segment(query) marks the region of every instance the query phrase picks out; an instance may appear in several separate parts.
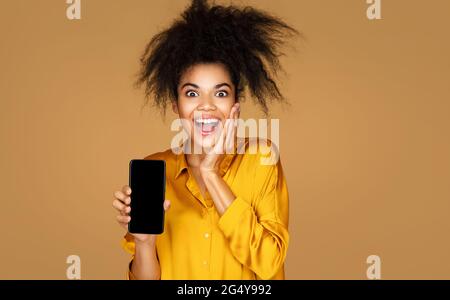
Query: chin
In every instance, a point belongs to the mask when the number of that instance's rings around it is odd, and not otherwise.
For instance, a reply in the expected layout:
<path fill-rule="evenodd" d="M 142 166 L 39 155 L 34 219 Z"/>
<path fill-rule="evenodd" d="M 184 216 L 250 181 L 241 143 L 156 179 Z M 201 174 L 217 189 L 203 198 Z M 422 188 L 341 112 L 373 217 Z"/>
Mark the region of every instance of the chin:
<path fill-rule="evenodd" d="M 192 142 L 198 150 L 195 150 L 194 153 L 199 154 L 201 154 L 213 147 L 214 147 L 215 143 L 216 135 L 211 134 L 211 135 L 204 136 L 196 134 Z M 199 153 L 195 153 L 199 151 L 202 151 Z"/>

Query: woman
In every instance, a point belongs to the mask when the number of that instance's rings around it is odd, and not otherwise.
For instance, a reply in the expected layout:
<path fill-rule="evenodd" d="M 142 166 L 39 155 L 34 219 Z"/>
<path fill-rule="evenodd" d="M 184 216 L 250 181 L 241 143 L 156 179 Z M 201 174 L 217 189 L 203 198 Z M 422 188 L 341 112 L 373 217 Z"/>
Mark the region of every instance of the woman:
<path fill-rule="evenodd" d="M 127 273 L 127 279 L 284 279 L 284 263 L 289 243 L 288 224 L 288 192 L 280 161 L 270 165 L 260 163 L 266 151 L 251 152 L 248 139 L 235 145 L 233 153 L 223 151 L 236 136 L 236 123 L 240 110 L 239 102 L 246 87 L 264 112 L 268 113 L 266 98 L 284 100 L 271 74 L 280 68 L 278 47 L 283 43 L 285 38 L 298 32 L 280 20 L 266 13 L 249 7 L 241 9 L 231 6 L 210 6 L 204 1 L 193 1 L 191 5 L 171 27 L 155 36 L 148 45 L 141 59 L 142 67 L 138 83 L 146 85 L 146 95 L 165 111 L 168 102 L 181 119 L 189 120 L 183 124 L 189 139 L 181 146 L 184 151 L 188 144 L 201 147 L 201 153 L 189 151 L 179 154 L 171 149 L 150 155 L 144 158 L 166 160 L 166 199 L 165 232 L 160 235 L 131 234 L 127 232 L 122 241 L 122 245 L 132 256 Z M 119 224 L 126 229 L 130 218 L 130 186 L 124 186 L 122 190 L 114 193 L 115 199 L 113 205 L 120 213 L 117 217 Z"/>

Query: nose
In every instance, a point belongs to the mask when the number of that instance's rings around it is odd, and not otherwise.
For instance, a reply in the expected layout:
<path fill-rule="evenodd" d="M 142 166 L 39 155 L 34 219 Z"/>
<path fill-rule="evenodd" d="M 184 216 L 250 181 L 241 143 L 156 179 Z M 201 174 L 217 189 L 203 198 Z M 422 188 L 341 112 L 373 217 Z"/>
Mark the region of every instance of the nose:
<path fill-rule="evenodd" d="M 216 105 L 215 104 L 213 99 L 210 98 L 212 97 L 205 97 L 200 101 L 202 102 L 198 105 L 197 109 L 203 111 L 213 111 L 217 109 Z"/>

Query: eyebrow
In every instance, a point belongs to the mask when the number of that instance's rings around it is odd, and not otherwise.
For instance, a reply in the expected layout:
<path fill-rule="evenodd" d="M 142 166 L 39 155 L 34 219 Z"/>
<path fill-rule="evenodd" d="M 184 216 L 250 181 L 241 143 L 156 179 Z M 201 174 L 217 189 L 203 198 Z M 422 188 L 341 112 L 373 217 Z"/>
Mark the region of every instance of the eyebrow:
<path fill-rule="evenodd" d="M 219 84 L 218 84 L 213 88 L 217 89 L 222 87 L 225 86 L 230 87 L 228 88 L 232 89 L 231 86 L 227 83 L 221 83 Z M 180 88 L 182 89 L 187 86 L 191 86 L 198 89 L 200 88 L 199 86 L 193 83 L 186 83 Z"/>

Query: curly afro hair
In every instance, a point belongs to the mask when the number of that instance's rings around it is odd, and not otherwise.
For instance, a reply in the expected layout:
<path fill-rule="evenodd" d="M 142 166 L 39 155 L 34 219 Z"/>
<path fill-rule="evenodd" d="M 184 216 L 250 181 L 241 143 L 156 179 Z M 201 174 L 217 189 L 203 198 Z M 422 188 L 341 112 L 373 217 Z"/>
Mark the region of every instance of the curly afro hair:
<path fill-rule="evenodd" d="M 228 70 L 236 90 L 236 102 L 242 93 L 247 87 L 253 98 L 260 105 L 264 113 L 268 113 L 267 99 L 281 101 L 285 100 L 273 78 L 281 68 L 279 58 L 283 54 L 278 50 L 285 42 L 286 38 L 300 34 L 297 30 L 288 25 L 280 19 L 265 12 L 249 7 L 240 8 L 233 6 L 208 5 L 207 0 L 193 0 L 191 4 L 169 28 L 155 35 L 147 45 L 143 54 L 140 59 L 140 71 L 135 86 L 145 85 L 145 94 L 147 101 L 152 97 L 155 105 L 161 108 L 165 112 L 167 103 L 178 99 L 177 87 L 184 71 L 191 66 L 200 63 L 222 63 Z"/>

